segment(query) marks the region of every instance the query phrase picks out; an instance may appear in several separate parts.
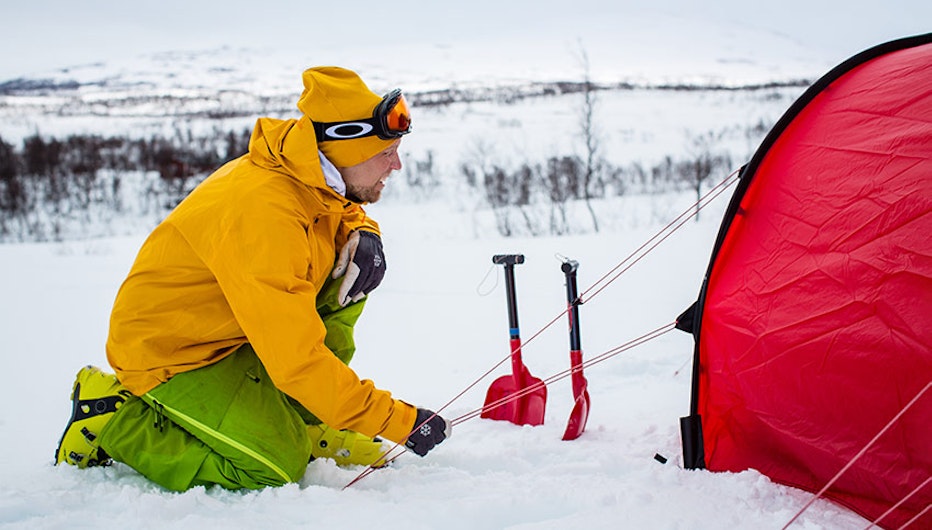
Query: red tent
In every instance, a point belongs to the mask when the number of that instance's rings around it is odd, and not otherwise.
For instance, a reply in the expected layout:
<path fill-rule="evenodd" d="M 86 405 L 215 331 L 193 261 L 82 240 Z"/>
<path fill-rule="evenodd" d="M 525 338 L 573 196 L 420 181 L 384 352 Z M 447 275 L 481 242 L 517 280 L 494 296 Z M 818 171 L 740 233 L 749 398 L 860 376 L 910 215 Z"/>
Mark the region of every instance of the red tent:
<path fill-rule="evenodd" d="M 691 415 L 681 420 L 685 466 L 726 472 L 755 468 L 777 482 L 817 492 L 836 478 L 824 495 L 844 505 L 884 527 L 932 528 L 932 240 L 932 33 L 886 43 L 852 57 L 817 81 L 781 118 L 742 172 L 739 185 L 726 213 L 697 303 L 679 319 L 678 326 L 696 337 Z"/>

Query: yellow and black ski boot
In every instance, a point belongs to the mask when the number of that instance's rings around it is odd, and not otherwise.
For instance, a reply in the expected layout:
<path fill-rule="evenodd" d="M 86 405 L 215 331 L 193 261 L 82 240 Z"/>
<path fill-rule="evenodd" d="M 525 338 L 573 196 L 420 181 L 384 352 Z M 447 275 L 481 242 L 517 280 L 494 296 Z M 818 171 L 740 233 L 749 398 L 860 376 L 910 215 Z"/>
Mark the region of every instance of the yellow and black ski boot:
<path fill-rule="evenodd" d="M 350 430 L 336 430 L 324 424 L 308 426 L 308 432 L 312 445 L 311 450 L 312 458 L 329 458 L 334 460 L 339 466 L 358 465 L 381 467 L 384 463 L 378 464 L 382 456 L 382 441 L 378 438 L 374 439 Z"/>
<path fill-rule="evenodd" d="M 114 375 L 105 373 L 95 366 L 86 366 L 78 372 L 71 397 L 73 406 L 71 417 L 64 431 L 55 454 L 55 464 L 66 463 L 83 468 L 90 466 L 110 465 L 111 459 L 99 446 L 98 436 L 102 429 L 125 401 L 133 396 L 126 388 L 122 386 Z"/>

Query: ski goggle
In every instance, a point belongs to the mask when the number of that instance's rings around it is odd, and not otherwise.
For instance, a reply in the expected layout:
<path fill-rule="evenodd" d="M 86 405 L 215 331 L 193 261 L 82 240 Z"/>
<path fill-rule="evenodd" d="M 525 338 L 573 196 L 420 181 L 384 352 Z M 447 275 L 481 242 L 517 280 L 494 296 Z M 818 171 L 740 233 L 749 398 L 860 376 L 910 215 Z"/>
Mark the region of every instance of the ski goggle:
<path fill-rule="evenodd" d="M 340 122 L 313 122 L 314 128 L 318 141 L 340 140 L 361 138 L 375 135 L 382 139 L 386 140 L 399 138 L 411 131 L 411 118 L 407 103 L 400 89 L 395 89 L 384 96 L 382 100 L 376 107 L 371 118 Z"/>

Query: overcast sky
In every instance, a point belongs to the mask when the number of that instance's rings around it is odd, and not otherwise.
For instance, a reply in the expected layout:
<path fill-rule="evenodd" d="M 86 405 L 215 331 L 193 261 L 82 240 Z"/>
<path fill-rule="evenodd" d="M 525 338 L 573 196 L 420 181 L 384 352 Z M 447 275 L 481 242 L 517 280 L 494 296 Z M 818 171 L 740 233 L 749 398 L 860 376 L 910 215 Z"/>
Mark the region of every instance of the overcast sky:
<path fill-rule="evenodd" d="M 718 0 L 697 3 L 692 0 L 656 0 L 650 3 L 626 0 L 471 0 L 467 2 L 359 0 L 345 1 L 231 0 L 204 3 L 193 0 L 5 0 L 0 8 L 0 80 L 41 74 L 59 68 L 115 59 L 123 60 L 154 52 L 201 50 L 224 46 L 274 48 L 291 51 L 322 46 L 345 46 L 368 50 L 374 55 L 395 45 L 464 46 L 490 40 L 505 42 L 514 35 L 526 39 L 585 38 L 588 31 L 612 32 L 613 23 L 631 16 L 686 17 L 700 24 L 713 23 L 717 32 L 732 28 L 781 35 L 816 53 L 841 60 L 862 49 L 894 38 L 932 31 L 932 2 L 925 0 L 782 0 L 778 1 Z M 661 24 L 646 30 L 663 40 L 666 28 Z"/>

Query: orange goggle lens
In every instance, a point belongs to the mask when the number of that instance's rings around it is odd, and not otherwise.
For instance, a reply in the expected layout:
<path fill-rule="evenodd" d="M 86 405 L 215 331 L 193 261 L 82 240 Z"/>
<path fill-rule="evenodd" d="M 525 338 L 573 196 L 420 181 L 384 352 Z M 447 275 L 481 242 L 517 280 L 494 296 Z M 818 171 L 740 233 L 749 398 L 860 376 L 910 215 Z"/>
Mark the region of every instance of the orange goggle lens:
<path fill-rule="evenodd" d="M 381 119 L 383 125 L 387 136 L 397 137 L 410 132 L 411 126 L 411 118 L 409 108 L 406 100 L 400 90 L 396 90 L 386 96 L 385 103 L 388 108 L 384 110 Z"/>

